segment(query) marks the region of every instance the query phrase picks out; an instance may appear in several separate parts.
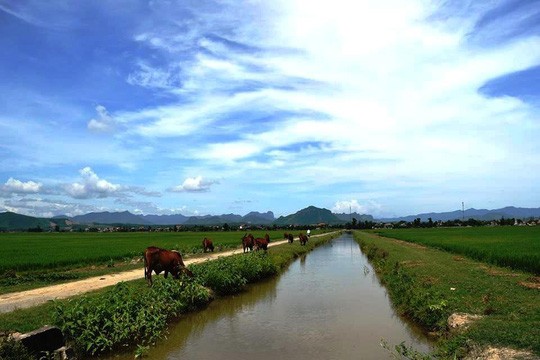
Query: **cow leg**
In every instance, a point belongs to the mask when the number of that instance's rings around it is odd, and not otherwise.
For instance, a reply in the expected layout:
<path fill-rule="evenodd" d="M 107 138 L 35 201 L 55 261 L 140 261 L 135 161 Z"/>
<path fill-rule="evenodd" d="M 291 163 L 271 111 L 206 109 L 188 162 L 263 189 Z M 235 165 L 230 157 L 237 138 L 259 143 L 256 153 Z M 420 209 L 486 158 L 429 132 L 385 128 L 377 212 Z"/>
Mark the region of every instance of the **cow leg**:
<path fill-rule="evenodd" d="M 169 277 L 168 276 L 168 270 L 165 270 L 164 277 L 165 278 Z"/>

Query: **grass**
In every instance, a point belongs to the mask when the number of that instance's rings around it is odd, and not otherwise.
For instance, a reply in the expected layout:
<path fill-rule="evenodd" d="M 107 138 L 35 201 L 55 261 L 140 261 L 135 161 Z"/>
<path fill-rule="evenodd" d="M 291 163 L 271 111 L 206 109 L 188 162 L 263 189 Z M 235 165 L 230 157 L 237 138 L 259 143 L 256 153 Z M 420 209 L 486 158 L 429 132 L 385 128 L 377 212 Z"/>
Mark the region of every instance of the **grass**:
<path fill-rule="evenodd" d="M 130 259 L 140 257 L 145 248 L 151 245 L 178 250 L 184 254 L 197 254 L 202 252 L 202 238 L 207 237 L 211 238 L 217 248 L 228 248 L 240 246 L 243 233 L 237 232 L 174 232 L 166 233 L 139 232 L 125 233 L 120 232 L 116 233 L 6 233 L 0 234 L 0 246 L 3 250 L 0 254 L 0 273 L 10 270 L 20 271 L 40 269 L 50 269 L 93 264 L 104 264 L 110 261 Z M 272 240 L 282 239 L 283 231 L 268 231 Z M 265 231 L 254 231 L 255 237 L 264 236 Z"/>
<path fill-rule="evenodd" d="M 141 263 L 132 263 L 141 259 L 143 250 L 150 245 L 179 250 L 186 257 L 200 255 L 203 251 L 201 241 L 206 236 L 213 240 L 216 252 L 241 246 L 241 238 L 245 232 L 191 232 L 151 233 L 147 232 L 109 233 L 0 233 L 0 246 L 3 250 L 0 254 L 0 294 L 31 289 L 73 280 L 130 270 L 139 267 Z M 252 232 L 255 237 L 263 237 L 267 232 L 274 241 L 283 239 L 283 230 L 268 231 L 258 230 Z"/>
<path fill-rule="evenodd" d="M 367 232 L 355 232 L 355 236 L 370 259 L 388 290 L 393 302 L 399 311 L 423 326 L 428 330 L 437 332 L 442 335 L 440 343 L 440 355 L 444 358 L 461 357 L 473 347 L 495 346 L 529 350 L 540 356 L 540 307 L 538 306 L 539 290 L 522 286 L 523 283 L 535 278 L 531 273 L 493 266 L 457 255 L 452 253 L 380 236 Z M 446 322 L 449 315 L 458 312 L 481 315 L 482 319 L 475 322 L 466 331 L 454 333 L 446 333 Z M 432 234 L 436 229 L 415 230 L 413 234 Z M 439 233 L 440 241 L 444 241 L 442 229 Z M 385 231 L 385 235 L 391 235 Z"/>
<path fill-rule="evenodd" d="M 540 275 L 540 226 L 531 227 L 505 226 L 497 227 L 440 228 L 418 229 L 386 229 L 377 231 L 380 235 L 412 242 L 452 252 L 495 265 L 531 272 Z"/>

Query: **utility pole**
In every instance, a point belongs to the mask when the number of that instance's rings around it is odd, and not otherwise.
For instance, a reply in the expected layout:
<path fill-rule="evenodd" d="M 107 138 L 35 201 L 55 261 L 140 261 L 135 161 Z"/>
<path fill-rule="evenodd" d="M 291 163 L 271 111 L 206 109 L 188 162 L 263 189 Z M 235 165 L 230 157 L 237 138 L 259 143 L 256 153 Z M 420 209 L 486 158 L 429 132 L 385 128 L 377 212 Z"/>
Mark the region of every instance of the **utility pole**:
<path fill-rule="evenodd" d="M 462 221 L 464 221 L 464 202 L 462 202 Z"/>

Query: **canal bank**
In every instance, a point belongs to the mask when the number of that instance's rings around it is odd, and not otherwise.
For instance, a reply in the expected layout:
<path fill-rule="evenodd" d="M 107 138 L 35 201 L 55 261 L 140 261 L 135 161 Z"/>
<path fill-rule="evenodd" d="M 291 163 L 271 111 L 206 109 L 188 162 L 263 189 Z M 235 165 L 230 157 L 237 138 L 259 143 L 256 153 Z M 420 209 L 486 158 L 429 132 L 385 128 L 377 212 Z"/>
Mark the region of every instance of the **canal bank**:
<path fill-rule="evenodd" d="M 355 231 L 354 235 L 387 288 L 391 298 L 399 313 L 405 315 L 438 337 L 436 352 L 439 357 L 453 359 L 540 359 L 540 309 L 538 305 L 538 290 L 523 286 L 524 282 L 533 277 L 533 274 L 494 266 L 451 253 L 400 240 L 382 237 L 371 232 Z"/>
<path fill-rule="evenodd" d="M 425 352 L 431 349 L 430 341 L 419 329 L 397 314 L 388 298 L 385 288 L 379 282 L 368 260 L 350 234 L 336 238 L 294 261 L 280 276 L 251 285 L 248 290 L 237 295 L 216 299 L 203 311 L 188 314 L 172 326 L 167 338 L 148 350 L 149 358 L 158 359 L 212 358 L 217 359 L 273 359 L 278 358 L 311 359 L 315 358 L 336 359 L 375 359 L 388 358 L 389 352 L 380 345 L 382 339 L 391 345 L 403 343 Z M 120 359 L 130 359 L 131 354 Z"/>

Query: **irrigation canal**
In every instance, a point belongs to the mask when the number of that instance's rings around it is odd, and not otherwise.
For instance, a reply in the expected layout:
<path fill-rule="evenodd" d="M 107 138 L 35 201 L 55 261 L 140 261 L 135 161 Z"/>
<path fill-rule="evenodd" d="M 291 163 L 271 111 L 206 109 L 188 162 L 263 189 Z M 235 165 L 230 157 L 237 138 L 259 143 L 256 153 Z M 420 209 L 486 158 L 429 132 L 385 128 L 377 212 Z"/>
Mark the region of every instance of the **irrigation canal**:
<path fill-rule="evenodd" d="M 216 300 L 205 310 L 188 315 L 172 327 L 167 339 L 149 350 L 148 359 L 252 359 L 385 359 L 390 358 L 389 352 L 380 346 L 381 339 L 386 340 L 391 347 L 404 341 L 419 351 L 429 351 L 430 343 L 424 334 L 400 317 L 393 309 L 385 289 L 379 282 L 370 264 L 351 235 L 343 235 L 320 247 L 292 263 L 281 276 L 252 286 L 245 292 L 239 295 Z M 124 358 L 132 359 L 132 352 Z"/>

